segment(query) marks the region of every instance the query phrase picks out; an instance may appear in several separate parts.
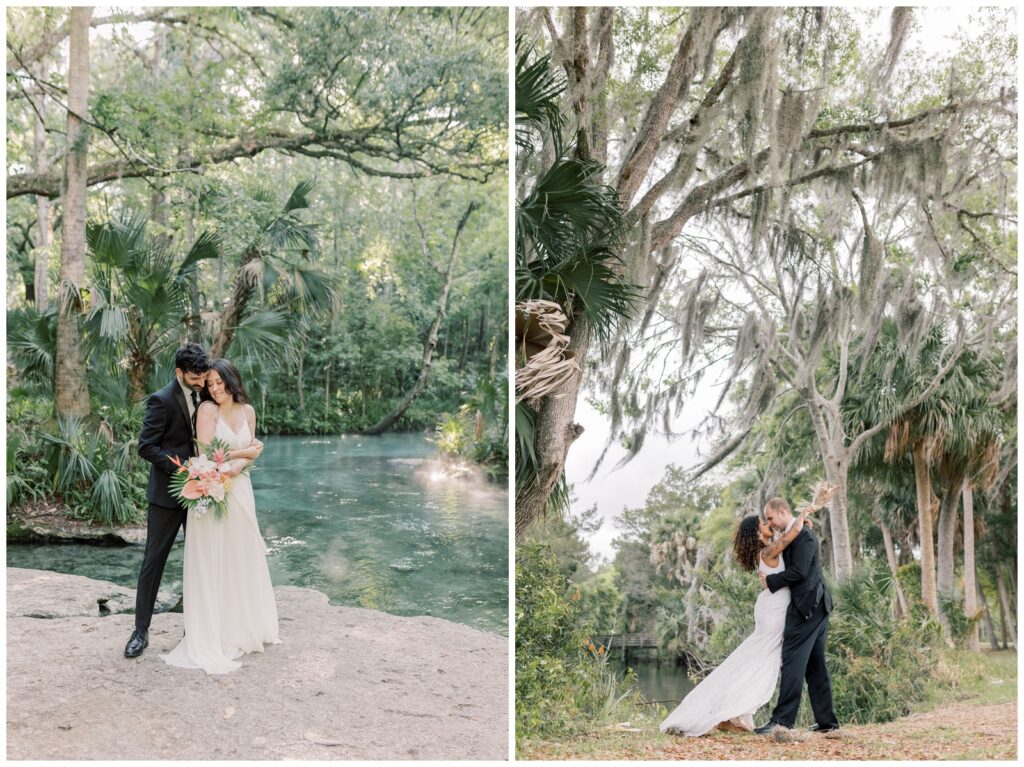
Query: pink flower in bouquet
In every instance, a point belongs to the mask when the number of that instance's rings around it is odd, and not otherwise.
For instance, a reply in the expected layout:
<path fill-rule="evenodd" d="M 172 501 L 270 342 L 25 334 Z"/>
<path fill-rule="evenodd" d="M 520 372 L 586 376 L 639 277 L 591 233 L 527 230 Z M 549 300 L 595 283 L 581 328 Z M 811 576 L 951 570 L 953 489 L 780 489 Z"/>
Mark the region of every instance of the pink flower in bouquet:
<path fill-rule="evenodd" d="M 212 456 L 212 460 L 219 465 L 223 463 L 227 460 L 227 454 L 226 450 L 222 448 L 217 448 L 219 449 L 215 450 Z"/>
<path fill-rule="evenodd" d="M 203 484 L 199 480 L 191 479 L 185 483 L 181 491 L 184 498 L 191 500 L 196 500 L 206 495 L 206 490 Z"/>

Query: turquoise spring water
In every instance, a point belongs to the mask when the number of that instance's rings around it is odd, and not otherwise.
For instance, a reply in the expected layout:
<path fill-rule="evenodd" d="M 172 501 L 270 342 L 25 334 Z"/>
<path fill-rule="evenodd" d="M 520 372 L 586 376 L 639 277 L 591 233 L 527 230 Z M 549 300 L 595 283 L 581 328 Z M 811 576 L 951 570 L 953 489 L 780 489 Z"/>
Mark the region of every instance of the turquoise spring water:
<path fill-rule="evenodd" d="M 392 434 L 379 437 L 348 435 L 329 437 L 267 437 L 265 451 L 252 475 L 261 530 L 270 552 L 268 558 L 273 584 L 310 587 L 326 593 L 333 604 L 367 607 L 399 615 L 430 615 L 507 636 L 508 629 L 508 493 L 505 487 L 484 481 L 446 478 L 434 458 L 436 449 L 420 434 Z M 7 565 L 58 571 L 108 580 L 134 588 L 142 556 L 140 546 L 111 548 L 80 545 L 10 545 L 7 550 Z M 161 589 L 180 595 L 183 547 L 180 541 L 171 553 Z"/>

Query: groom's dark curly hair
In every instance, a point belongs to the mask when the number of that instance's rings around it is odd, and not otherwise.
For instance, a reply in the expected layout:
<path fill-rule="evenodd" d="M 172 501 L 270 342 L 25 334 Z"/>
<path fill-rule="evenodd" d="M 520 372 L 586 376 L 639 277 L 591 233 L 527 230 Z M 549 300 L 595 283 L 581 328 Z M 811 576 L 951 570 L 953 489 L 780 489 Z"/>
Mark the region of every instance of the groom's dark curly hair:
<path fill-rule="evenodd" d="M 756 570 L 758 557 L 764 545 L 760 534 L 759 515 L 749 515 L 740 522 L 733 540 L 733 550 L 735 558 L 743 570 L 750 572 Z"/>
<path fill-rule="evenodd" d="M 175 357 L 175 367 L 187 373 L 199 374 L 207 372 L 210 367 L 210 360 L 205 350 L 200 345 L 193 343 L 188 343 L 177 351 Z"/>

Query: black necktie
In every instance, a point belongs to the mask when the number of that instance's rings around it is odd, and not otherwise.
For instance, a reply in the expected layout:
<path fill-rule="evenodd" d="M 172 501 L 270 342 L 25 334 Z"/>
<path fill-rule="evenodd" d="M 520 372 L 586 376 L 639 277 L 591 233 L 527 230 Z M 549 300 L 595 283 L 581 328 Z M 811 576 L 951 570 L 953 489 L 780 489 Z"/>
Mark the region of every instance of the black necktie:
<path fill-rule="evenodd" d="M 191 419 L 192 431 L 194 436 L 196 429 L 196 423 L 199 400 L 198 393 L 194 391 L 191 394 L 191 398 L 193 406 L 193 410 Z"/>

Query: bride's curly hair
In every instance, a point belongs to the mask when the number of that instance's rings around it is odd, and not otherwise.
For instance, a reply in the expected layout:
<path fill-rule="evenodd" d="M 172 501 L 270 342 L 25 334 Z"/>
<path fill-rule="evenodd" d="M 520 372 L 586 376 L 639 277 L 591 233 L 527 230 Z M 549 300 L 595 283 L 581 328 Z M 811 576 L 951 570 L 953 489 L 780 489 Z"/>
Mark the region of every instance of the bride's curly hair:
<path fill-rule="evenodd" d="M 743 570 L 751 572 L 756 569 L 758 556 L 764 545 L 760 533 L 759 517 L 755 515 L 748 515 L 739 524 L 733 540 L 733 551 L 736 560 Z"/>

